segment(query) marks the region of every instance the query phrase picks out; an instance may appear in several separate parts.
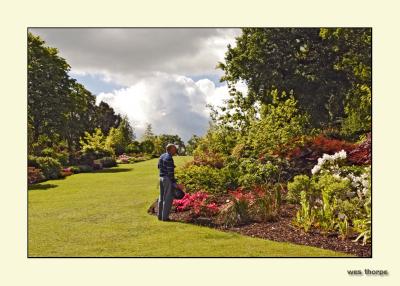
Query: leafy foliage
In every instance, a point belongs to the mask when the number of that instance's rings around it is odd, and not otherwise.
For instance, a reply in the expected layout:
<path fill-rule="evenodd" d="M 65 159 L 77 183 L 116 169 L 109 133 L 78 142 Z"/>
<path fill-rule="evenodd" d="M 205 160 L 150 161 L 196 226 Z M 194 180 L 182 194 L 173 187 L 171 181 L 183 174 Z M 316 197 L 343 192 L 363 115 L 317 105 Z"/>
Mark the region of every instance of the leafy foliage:
<path fill-rule="evenodd" d="M 287 188 L 288 186 L 288 192 L 286 196 L 286 200 L 287 200 L 294 203 L 300 203 L 301 199 L 301 192 L 305 192 L 304 193 L 309 201 L 315 201 L 317 191 L 316 190 L 315 181 L 311 180 L 309 176 L 305 175 L 301 175 L 294 177 L 293 181 L 288 183 Z"/>
<path fill-rule="evenodd" d="M 111 128 L 109 134 L 105 140 L 105 148 L 109 150 L 112 150 L 114 154 L 119 155 L 125 152 L 134 139 L 134 135 L 133 130 L 129 123 L 127 118 L 125 117 L 124 117 L 117 128 Z"/>
<path fill-rule="evenodd" d="M 214 153 L 212 152 L 207 149 L 203 151 L 196 150 L 193 155 L 194 155 L 194 159 L 192 163 L 193 164 L 199 166 L 209 166 L 215 168 L 221 169 L 222 168 L 224 164 L 224 160 L 223 156 L 219 153 Z"/>
<path fill-rule="evenodd" d="M 28 159 L 28 166 L 37 168 L 41 170 L 43 174 L 46 179 L 56 179 L 60 177 L 61 175 L 61 166 L 60 162 L 53 158 L 49 157 L 43 157 L 29 156 Z"/>
<path fill-rule="evenodd" d="M 189 155 L 193 155 L 194 149 L 195 151 L 197 147 L 201 139 L 202 138 L 196 135 L 193 135 L 188 141 L 188 143 L 186 145 L 186 154 Z"/>
<path fill-rule="evenodd" d="M 92 160 L 101 158 L 112 154 L 112 150 L 109 149 L 106 145 L 106 139 L 102 132 L 100 128 L 96 128 L 94 133 L 92 134 L 85 132 L 85 134 L 84 138 L 80 140 L 80 141 L 82 148 L 82 153 L 92 159 Z"/>
<path fill-rule="evenodd" d="M 297 102 L 293 96 L 293 94 L 287 94 L 285 91 L 279 94 L 277 90 L 271 92 L 272 104 L 266 104 L 261 107 L 261 119 L 256 119 L 251 121 L 248 136 L 249 145 L 252 146 L 256 153 L 273 153 L 278 147 L 281 152 L 293 148 L 292 144 L 293 139 L 307 134 L 307 125 L 308 119 L 307 115 L 299 113 L 297 106 Z"/>
<path fill-rule="evenodd" d="M 300 110 L 309 114 L 312 127 L 321 127 L 338 126 L 343 127 L 343 134 L 350 137 L 370 130 L 371 104 L 371 29 L 365 28 L 340 28 L 336 29 L 300 28 L 243 28 L 241 36 L 237 37 L 235 48 L 229 45 L 225 57 L 225 61 L 218 64 L 225 74 L 221 80 L 227 81 L 231 97 L 223 108 L 233 112 L 219 113 L 219 121 L 243 128 L 249 125 L 257 112 L 257 105 L 269 104 L 272 100 L 270 95 L 272 90 L 292 90 L 299 104 Z M 244 81 L 248 88 L 247 96 L 236 90 L 235 84 L 240 81 Z"/>
<path fill-rule="evenodd" d="M 254 218 L 258 219 L 264 222 L 275 221 L 278 217 L 281 204 L 281 192 L 282 186 L 279 184 L 269 184 L 265 185 L 256 186 L 252 191 L 255 193 L 255 197 L 253 206 L 251 209 Z"/>
<path fill-rule="evenodd" d="M 116 160 L 112 157 L 104 157 L 100 159 L 99 160 L 100 164 L 101 162 L 102 167 L 107 168 L 113 167 L 117 166 L 117 164 Z"/>
<path fill-rule="evenodd" d="M 115 114 L 113 109 L 102 101 L 97 107 L 95 96 L 69 76 L 70 67 L 66 61 L 58 55 L 58 49 L 46 46 L 43 40 L 29 32 L 28 35 L 28 153 L 32 155 L 43 156 L 50 156 L 50 154 L 39 154 L 37 148 L 41 143 L 40 137 L 48 138 L 49 141 L 55 143 L 64 142 L 67 150 L 69 159 L 75 156 L 80 146 L 80 138 L 87 132 L 92 133 L 96 127 L 100 127 L 104 135 L 107 134 L 112 127 L 117 127 L 121 121 L 121 117 Z M 59 159 L 62 164 L 66 164 L 65 160 L 61 158 L 57 158 L 51 154 L 52 158 Z M 53 146 L 46 146 L 53 148 L 55 153 L 61 153 Z"/>
<path fill-rule="evenodd" d="M 287 199 L 296 202 L 300 202 L 301 207 L 294 223 L 308 231 L 312 226 L 317 227 L 326 233 L 334 232 L 337 230 L 343 239 L 351 236 L 355 232 L 359 234 L 359 238 L 364 237 L 363 244 L 370 240 L 370 191 L 371 193 L 370 168 L 355 166 L 344 166 L 346 157 L 345 150 L 330 156 L 326 154 L 321 158 L 318 159 L 318 163 L 312 170 L 313 175 L 311 178 L 304 175 L 296 176 L 293 181 L 288 183 L 288 190 Z"/>
<path fill-rule="evenodd" d="M 226 192 L 225 180 L 225 176 L 223 171 L 218 169 L 213 168 L 209 166 L 203 166 L 189 165 L 176 171 L 176 176 L 177 180 L 183 184 L 184 184 L 188 192 L 202 191 L 206 191 L 212 193 L 217 193 Z"/>
<path fill-rule="evenodd" d="M 178 150 L 178 154 L 184 152 L 185 146 L 182 140 L 179 135 L 161 134 L 162 135 L 154 136 L 153 142 L 154 144 L 154 152 L 153 150 L 154 155 L 158 157 L 159 156 L 163 153 L 166 152 L 166 147 L 169 142 L 178 146 L 177 152 Z"/>
<path fill-rule="evenodd" d="M 257 185 L 271 183 L 277 181 L 279 176 L 279 171 L 278 167 L 271 162 L 266 162 L 268 163 L 263 164 L 253 159 L 249 159 L 245 158 L 240 160 L 238 172 L 238 181 L 239 185 L 245 188 L 249 188 Z"/>
<path fill-rule="evenodd" d="M 307 198 L 307 195 L 305 191 L 301 191 L 300 194 L 300 203 L 301 207 L 299 211 L 298 211 L 296 215 L 296 219 L 294 222 L 294 224 L 302 228 L 307 232 L 309 231 L 314 222 L 315 218 L 315 210 L 311 207 L 309 202 Z"/>

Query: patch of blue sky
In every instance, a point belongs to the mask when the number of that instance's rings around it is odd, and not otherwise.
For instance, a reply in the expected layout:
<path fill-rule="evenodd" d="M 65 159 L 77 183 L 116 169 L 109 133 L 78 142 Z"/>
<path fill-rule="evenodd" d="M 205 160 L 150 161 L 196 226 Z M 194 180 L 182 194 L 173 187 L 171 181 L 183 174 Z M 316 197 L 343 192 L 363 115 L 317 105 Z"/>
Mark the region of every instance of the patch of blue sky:
<path fill-rule="evenodd" d="M 207 75 L 189 75 L 188 77 L 192 79 L 192 80 L 196 82 L 197 81 L 203 79 L 208 79 L 212 81 L 215 85 L 217 87 L 227 84 L 224 82 L 220 82 L 220 80 L 221 76 L 217 74 L 209 74 Z"/>
<path fill-rule="evenodd" d="M 97 95 L 103 92 L 106 93 L 123 88 L 125 88 L 125 86 L 120 85 L 116 83 L 110 81 L 110 82 L 104 80 L 103 76 L 99 74 L 86 74 L 82 75 L 78 74 L 70 74 L 71 77 L 75 79 L 81 84 L 85 86 L 85 88 L 95 95 Z"/>

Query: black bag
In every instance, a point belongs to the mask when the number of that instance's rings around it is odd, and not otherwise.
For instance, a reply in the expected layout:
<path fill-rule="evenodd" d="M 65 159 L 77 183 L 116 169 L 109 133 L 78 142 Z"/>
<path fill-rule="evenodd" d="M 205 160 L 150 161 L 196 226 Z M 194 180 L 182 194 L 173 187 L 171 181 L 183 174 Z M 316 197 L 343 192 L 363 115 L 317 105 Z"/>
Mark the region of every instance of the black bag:
<path fill-rule="evenodd" d="M 174 188 L 174 198 L 179 200 L 183 198 L 185 195 L 185 194 L 182 190 L 178 188 Z"/>

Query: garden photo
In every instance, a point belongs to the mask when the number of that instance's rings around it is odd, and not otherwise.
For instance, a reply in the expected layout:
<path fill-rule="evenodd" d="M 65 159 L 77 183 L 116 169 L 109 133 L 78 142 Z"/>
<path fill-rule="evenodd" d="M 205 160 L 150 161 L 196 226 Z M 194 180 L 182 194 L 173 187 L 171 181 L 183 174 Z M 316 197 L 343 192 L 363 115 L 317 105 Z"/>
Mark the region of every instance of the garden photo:
<path fill-rule="evenodd" d="M 339 27 L 291 28 L 248 27 L 242 28 L 31 28 L 27 32 L 27 153 L 28 257 L 327 257 L 372 257 L 372 28 L 343 28 Z"/>

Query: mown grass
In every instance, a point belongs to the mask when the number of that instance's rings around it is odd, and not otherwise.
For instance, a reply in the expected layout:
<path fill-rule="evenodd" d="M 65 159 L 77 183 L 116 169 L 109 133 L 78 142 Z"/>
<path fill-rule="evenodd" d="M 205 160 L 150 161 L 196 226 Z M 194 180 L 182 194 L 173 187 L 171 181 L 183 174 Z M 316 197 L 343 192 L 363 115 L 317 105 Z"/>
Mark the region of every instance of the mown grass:
<path fill-rule="evenodd" d="M 29 187 L 28 196 L 28 257 L 234 257 L 252 257 L 257 256 L 272 257 L 276 256 L 293 257 L 318 256 L 347 256 L 344 254 L 316 248 L 286 243 L 281 243 L 243 236 L 236 233 L 227 233 L 205 227 L 175 222 L 159 222 L 155 216 L 147 215 L 147 209 L 158 195 L 158 176 L 156 167 L 157 161 L 153 159 L 145 162 L 124 165 L 114 168 L 93 173 L 77 174 L 62 180 L 52 180 Z M 189 157 L 175 157 L 175 165 L 180 165 L 192 158 Z"/>

